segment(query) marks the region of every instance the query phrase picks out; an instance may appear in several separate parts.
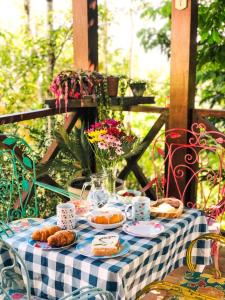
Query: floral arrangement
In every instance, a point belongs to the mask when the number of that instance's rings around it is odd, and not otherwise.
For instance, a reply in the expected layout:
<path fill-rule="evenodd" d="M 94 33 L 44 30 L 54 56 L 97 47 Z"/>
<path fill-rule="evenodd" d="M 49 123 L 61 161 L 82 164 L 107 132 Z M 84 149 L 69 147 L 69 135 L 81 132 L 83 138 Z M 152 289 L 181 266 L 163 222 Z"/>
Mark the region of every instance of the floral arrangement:
<path fill-rule="evenodd" d="M 95 153 L 96 157 L 103 169 L 104 173 L 111 173 L 111 177 L 115 179 L 116 174 L 115 174 L 117 163 L 120 161 L 130 153 L 137 139 L 134 135 L 127 135 L 123 126 L 119 121 L 112 119 L 107 119 L 103 121 L 95 123 L 86 133 L 89 142 Z"/>

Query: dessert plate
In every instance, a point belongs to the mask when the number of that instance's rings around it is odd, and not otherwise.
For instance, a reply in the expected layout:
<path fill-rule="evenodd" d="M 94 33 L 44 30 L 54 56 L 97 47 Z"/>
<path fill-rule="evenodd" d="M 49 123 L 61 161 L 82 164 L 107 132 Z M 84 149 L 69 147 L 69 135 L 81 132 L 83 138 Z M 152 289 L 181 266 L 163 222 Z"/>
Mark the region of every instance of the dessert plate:
<path fill-rule="evenodd" d="M 93 238 L 92 236 L 92 238 L 88 238 L 78 244 L 77 245 L 76 249 L 78 253 L 84 256 L 96 259 L 103 259 L 119 257 L 124 255 L 129 252 L 130 248 L 130 244 L 127 242 L 121 239 L 120 238 L 120 242 L 122 247 L 121 251 L 113 255 L 107 256 L 94 256 L 91 252 L 91 246 Z"/>
<path fill-rule="evenodd" d="M 126 217 L 124 213 L 123 216 L 123 220 L 121 222 L 110 224 L 101 224 L 92 222 L 91 219 L 92 215 L 89 215 L 87 218 L 88 224 L 97 229 L 103 229 L 101 230 L 108 229 L 112 229 L 122 226 L 126 220 Z"/>
<path fill-rule="evenodd" d="M 161 224 L 157 222 L 153 221 L 138 221 L 136 222 L 130 222 L 123 225 L 123 231 L 128 234 L 133 236 L 140 237 L 151 238 L 156 236 L 162 232 L 164 231 L 164 226 Z"/>

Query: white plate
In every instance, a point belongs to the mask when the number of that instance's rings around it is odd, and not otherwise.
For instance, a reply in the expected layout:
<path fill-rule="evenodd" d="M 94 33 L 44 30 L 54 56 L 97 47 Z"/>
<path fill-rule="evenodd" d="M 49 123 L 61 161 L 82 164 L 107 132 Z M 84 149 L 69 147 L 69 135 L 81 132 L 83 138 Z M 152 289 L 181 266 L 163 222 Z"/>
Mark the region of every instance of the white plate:
<path fill-rule="evenodd" d="M 90 214 L 87 218 L 88 224 L 97 229 L 103 229 L 101 230 L 108 229 L 112 229 L 122 226 L 126 220 L 126 218 L 125 214 L 122 213 L 123 217 L 123 220 L 121 222 L 110 224 L 100 224 L 92 222 L 91 219 L 92 216 Z"/>
<path fill-rule="evenodd" d="M 121 251 L 113 255 L 107 256 L 94 256 L 91 251 L 91 245 L 93 238 L 92 236 L 92 238 L 88 238 L 83 241 L 77 245 L 76 250 L 79 254 L 84 255 L 84 256 L 96 259 L 100 259 L 113 258 L 121 256 L 129 252 L 130 248 L 130 244 L 127 242 L 121 239 L 120 238 L 120 243 L 122 247 Z"/>
<path fill-rule="evenodd" d="M 164 231 L 164 226 L 160 223 L 153 221 L 138 221 L 136 222 L 123 224 L 123 230 L 124 232 L 133 236 L 141 237 L 145 237 L 149 238 L 154 237 L 158 235 L 162 232 Z"/>

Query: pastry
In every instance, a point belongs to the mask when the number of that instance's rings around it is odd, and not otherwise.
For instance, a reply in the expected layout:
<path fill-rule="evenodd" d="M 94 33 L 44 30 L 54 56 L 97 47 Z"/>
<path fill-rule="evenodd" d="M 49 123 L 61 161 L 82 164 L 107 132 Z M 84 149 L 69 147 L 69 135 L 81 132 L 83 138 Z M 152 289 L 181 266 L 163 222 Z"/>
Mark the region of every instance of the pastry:
<path fill-rule="evenodd" d="M 58 231 L 54 234 L 49 237 L 48 237 L 47 241 L 49 246 L 56 247 L 61 247 L 69 245 L 75 240 L 76 236 L 74 232 L 65 230 L 62 230 Z"/>
<path fill-rule="evenodd" d="M 105 235 L 96 235 L 92 241 L 91 247 L 91 251 L 94 256 L 108 256 L 116 254 L 121 251 L 122 247 L 119 241 L 119 235 L 117 234 L 107 234 Z"/>
<path fill-rule="evenodd" d="M 156 217 L 173 218 L 179 217 L 182 214 L 183 210 L 183 206 L 184 208 L 182 201 L 174 198 L 163 198 L 158 200 L 153 204 L 150 206 L 151 215 Z"/>
<path fill-rule="evenodd" d="M 124 217 L 124 216 L 120 210 L 115 208 L 104 208 L 92 212 L 91 216 L 91 220 L 93 223 L 102 224 L 113 224 L 118 223 L 123 221 Z"/>
<path fill-rule="evenodd" d="M 35 230 L 32 234 L 32 239 L 36 241 L 46 242 L 49 236 L 50 236 L 56 233 L 56 232 L 61 230 L 62 229 L 58 226 L 46 226 L 41 229 Z"/>

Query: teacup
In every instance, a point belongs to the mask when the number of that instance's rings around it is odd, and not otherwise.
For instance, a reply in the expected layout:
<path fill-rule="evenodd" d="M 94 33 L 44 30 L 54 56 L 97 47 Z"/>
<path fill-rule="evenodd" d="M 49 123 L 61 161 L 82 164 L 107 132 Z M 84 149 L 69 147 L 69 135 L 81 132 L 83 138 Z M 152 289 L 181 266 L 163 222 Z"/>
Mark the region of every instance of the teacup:
<path fill-rule="evenodd" d="M 71 203 L 62 203 L 57 205 L 57 225 L 63 229 L 68 229 L 66 230 L 74 229 L 76 225 L 76 219 L 75 206 Z"/>
<path fill-rule="evenodd" d="M 137 221 L 146 221 L 150 220 L 150 198 L 143 196 L 137 196 L 132 198 L 132 204 L 126 206 L 125 212 L 128 220 Z M 129 210 L 132 209 L 131 213 L 129 213 Z"/>

